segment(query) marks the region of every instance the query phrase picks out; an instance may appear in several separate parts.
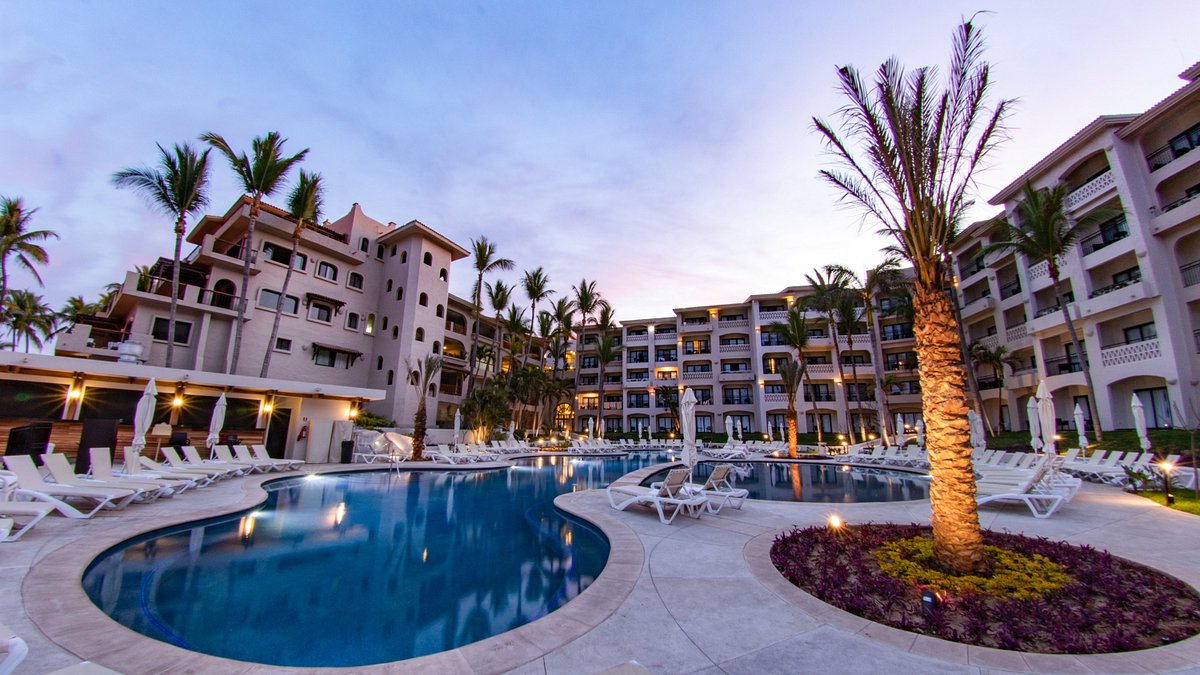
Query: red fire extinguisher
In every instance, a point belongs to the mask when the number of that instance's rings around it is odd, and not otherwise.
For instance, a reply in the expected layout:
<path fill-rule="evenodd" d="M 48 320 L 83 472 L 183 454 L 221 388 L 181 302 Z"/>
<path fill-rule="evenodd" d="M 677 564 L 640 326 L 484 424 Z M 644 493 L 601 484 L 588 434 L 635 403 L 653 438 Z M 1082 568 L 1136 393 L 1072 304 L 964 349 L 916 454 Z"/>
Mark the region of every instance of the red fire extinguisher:
<path fill-rule="evenodd" d="M 297 438 L 297 441 L 305 440 L 308 437 L 309 425 L 306 423 L 302 425 Z"/>

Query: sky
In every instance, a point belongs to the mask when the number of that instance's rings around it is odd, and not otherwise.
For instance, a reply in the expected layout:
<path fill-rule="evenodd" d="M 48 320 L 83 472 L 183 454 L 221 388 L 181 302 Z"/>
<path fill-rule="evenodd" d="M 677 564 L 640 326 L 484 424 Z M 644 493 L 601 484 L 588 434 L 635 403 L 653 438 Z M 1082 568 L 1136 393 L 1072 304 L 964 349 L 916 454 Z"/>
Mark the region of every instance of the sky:
<path fill-rule="evenodd" d="M 404 2 L 361 0 L 350 4 L 315 1 L 169 3 L 125 0 L 81 2 L 27 0 L 5 3 L 6 35 L 0 45 L 0 194 L 38 208 L 33 226 L 57 231 L 42 292 L 54 308 L 76 293 L 91 299 L 130 268 L 171 254 L 172 224 L 133 193 L 112 187 L 113 171 L 156 161 L 156 145 L 192 141 L 204 131 L 218 131 L 237 149 L 270 130 L 282 132 L 292 150 L 311 148 L 303 167 L 326 177 L 326 218 L 337 219 L 355 203 L 381 222 L 419 220 L 463 245 L 486 235 L 518 270 L 498 277 L 515 282 L 522 271 L 542 266 L 560 296 L 585 277 L 612 303 L 620 320 L 669 316 L 673 308 L 730 303 L 798 284 L 816 267 L 835 262 L 862 270 L 880 261 L 883 242 L 818 176 L 832 161 L 813 129 L 812 117 L 833 118 L 843 102 L 835 90 L 837 65 L 850 64 L 869 74 L 892 55 L 909 67 L 945 64 L 956 22 L 981 9 L 996 96 L 1018 99 L 1007 140 L 980 176 L 975 219 L 997 213 L 986 201 L 1097 115 L 1140 112 L 1184 84 L 1176 75 L 1200 58 L 1195 33 L 1200 6 L 1195 0 L 1130 2 L 1095 0 L 894 3 L 739 0 Z M 223 214 L 239 194 L 226 163 L 214 161 L 210 212 Z M 452 267 L 451 292 L 468 297 L 473 275 L 466 259 Z M 32 287 L 29 275 L 16 274 L 11 286 Z"/>

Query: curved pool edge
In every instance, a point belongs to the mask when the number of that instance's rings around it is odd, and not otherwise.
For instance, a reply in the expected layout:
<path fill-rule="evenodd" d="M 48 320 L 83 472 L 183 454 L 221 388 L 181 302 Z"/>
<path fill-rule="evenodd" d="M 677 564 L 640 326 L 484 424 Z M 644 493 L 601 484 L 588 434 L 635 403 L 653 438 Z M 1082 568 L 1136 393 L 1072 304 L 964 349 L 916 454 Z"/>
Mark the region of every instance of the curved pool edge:
<path fill-rule="evenodd" d="M 114 512 L 95 521 L 117 523 L 129 513 L 127 527 L 80 529 L 77 537 L 55 542 L 60 545 L 31 566 L 21 585 L 21 600 L 28 617 L 48 639 L 79 658 L 131 675 L 181 670 L 211 673 L 330 671 L 359 672 L 395 672 L 397 668 L 443 673 L 500 673 L 522 666 L 585 634 L 613 614 L 632 591 L 646 557 L 639 538 L 628 526 L 609 516 L 572 508 L 568 494 L 555 498 L 554 507 L 597 528 L 609 542 L 609 559 L 598 577 L 580 595 L 540 619 L 492 637 L 450 650 L 404 660 L 344 668 L 297 668 L 242 661 L 186 650 L 143 635 L 120 625 L 92 603 L 83 589 L 82 577 L 96 557 L 127 540 L 157 530 L 244 511 L 262 504 L 268 496 L 263 484 L 309 473 L 328 474 L 386 470 L 380 465 L 325 465 L 300 471 L 254 475 L 220 487 L 241 490 L 241 494 L 223 505 L 167 514 L 146 510 Z M 507 468 L 508 463 L 461 465 L 404 466 L 403 470 L 482 470 Z"/>

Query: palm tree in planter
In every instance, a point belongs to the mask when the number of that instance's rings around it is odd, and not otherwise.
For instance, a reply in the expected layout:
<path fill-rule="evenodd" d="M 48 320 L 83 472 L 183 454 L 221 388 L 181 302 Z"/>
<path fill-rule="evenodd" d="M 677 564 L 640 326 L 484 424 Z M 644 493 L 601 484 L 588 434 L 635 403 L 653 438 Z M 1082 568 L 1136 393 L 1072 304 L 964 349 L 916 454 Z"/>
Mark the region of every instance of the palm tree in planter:
<path fill-rule="evenodd" d="M 478 275 L 472 289 L 472 311 L 475 327 L 472 336 L 471 349 L 468 360 L 468 393 L 473 389 L 476 377 L 476 365 L 479 359 L 478 350 L 480 318 L 482 311 L 482 297 L 484 290 L 484 276 L 491 272 L 512 270 L 516 265 L 511 259 L 498 257 L 495 243 L 489 241 L 486 236 L 482 236 L 477 240 L 471 240 L 473 267 Z"/>
<path fill-rule="evenodd" d="M 169 309 L 165 367 L 172 367 L 179 287 L 182 242 L 186 231 L 186 219 L 189 214 L 197 214 L 207 206 L 208 172 L 207 161 L 209 150 L 199 153 L 186 143 L 174 146 L 173 152 L 169 152 L 159 144 L 159 168 L 139 167 L 122 169 L 113 175 L 112 182 L 117 188 L 131 188 L 141 194 L 154 208 L 173 218 L 175 238 Z"/>
<path fill-rule="evenodd" d="M 8 287 L 8 263 L 10 258 L 15 258 L 16 264 L 31 274 L 40 286 L 44 285 L 36 267 L 49 263 L 48 253 L 40 244 L 51 239 L 59 239 L 58 234 L 50 230 L 28 230 L 37 209 L 26 209 L 21 198 L 12 198 L 0 197 L 0 304 L 5 300 Z"/>
<path fill-rule="evenodd" d="M 805 366 L 788 357 L 779 368 L 779 372 L 786 396 L 787 404 L 787 429 L 788 453 L 790 458 L 797 458 L 797 419 L 796 400 L 797 394 L 801 387 L 805 376 Z"/>
<path fill-rule="evenodd" d="M 303 231 L 307 227 L 316 225 L 322 214 L 324 188 L 321 175 L 307 172 L 301 168 L 298 181 L 288 198 L 289 215 L 295 222 L 292 237 L 292 248 L 276 308 L 272 329 L 264 357 L 260 377 L 266 378 L 277 338 L 286 297 L 292 276 L 296 258 Z"/>
<path fill-rule="evenodd" d="M 867 84 L 853 66 L 839 67 L 839 88 L 848 103 L 839 111 L 840 126 L 814 118 L 815 127 L 841 166 L 820 172 L 841 194 L 843 200 L 858 208 L 892 240 L 896 251 L 913 266 L 914 329 L 931 477 L 930 491 L 934 553 L 939 564 L 957 574 L 982 572 L 986 565 L 976 505 L 968 421 L 964 363 L 953 308 L 945 289 L 949 287 L 948 250 L 968 207 L 976 170 L 1004 135 L 1004 121 L 1013 102 L 1003 99 L 990 107 L 990 68 L 982 59 L 983 45 L 980 30 L 968 20 L 956 29 L 951 62 L 944 83 L 938 83 L 933 69 L 923 67 L 908 73 L 894 57 L 882 65 L 873 84 Z"/>
<path fill-rule="evenodd" d="M 798 299 L 788 310 L 786 322 L 773 322 L 766 329 L 775 335 L 782 343 L 795 351 L 796 359 L 795 363 L 798 370 L 799 379 L 803 381 L 807 376 L 807 363 L 804 359 L 803 350 L 807 348 L 809 337 L 806 314 L 806 303 L 802 300 Z M 796 457 L 796 450 L 795 429 L 789 425 L 789 453 L 792 458 Z M 814 417 L 819 444 L 822 439 L 821 426 L 816 411 L 816 398 L 814 394 L 812 402 Z"/>
<path fill-rule="evenodd" d="M 227 373 L 236 373 L 240 355 L 246 308 L 251 264 L 255 253 L 254 233 L 257 222 L 261 214 L 262 202 L 279 191 L 292 167 L 300 163 L 307 156 L 308 148 L 289 157 L 283 156 L 283 146 L 287 141 L 277 132 L 271 131 L 262 137 L 253 138 L 251 145 L 251 155 L 237 154 L 220 134 L 208 132 L 200 136 L 200 140 L 209 144 L 227 159 L 245 194 L 250 197 L 251 203 L 245 241 L 241 251 L 243 259 L 241 284 L 238 300 L 234 339 Z"/>
<path fill-rule="evenodd" d="M 1098 442 L 1103 441 L 1103 434 L 1093 392 L 1094 388 L 1089 361 L 1084 351 L 1061 287 L 1061 265 L 1065 255 L 1077 244 L 1087 229 L 1121 215 L 1122 211 L 1114 209 L 1097 209 L 1076 220 L 1068 216 L 1065 206 L 1065 201 L 1068 191 L 1064 183 L 1051 188 L 1033 188 L 1028 182 L 1022 189 L 1022 197 L 1016 208 L 1016 224 L 1006 218 L 1000 222 L 999 240 L 984 247 L 983 253 L 1016 251 L 1022 254 L 1031 264 L 1046 263 L 1056 299 L 1065 321 L 1076 356 L 1080 361 L 1085 380 L 1094 436 Z"/>
<path fill-rule="evenodd" d="M 415 364 L 410 361 L 408 365 L 410 372 L 410 382 L 417 388 L 417 408 L 414 418 L 414 422 L 412 460 L 417 461 L 423 460 L 427 427 L 427 399 L 430 395 L 430 387 L 436 382 L 443 365 L 443 357 L 430 354 L 425 356 L 420 362 Z"/>

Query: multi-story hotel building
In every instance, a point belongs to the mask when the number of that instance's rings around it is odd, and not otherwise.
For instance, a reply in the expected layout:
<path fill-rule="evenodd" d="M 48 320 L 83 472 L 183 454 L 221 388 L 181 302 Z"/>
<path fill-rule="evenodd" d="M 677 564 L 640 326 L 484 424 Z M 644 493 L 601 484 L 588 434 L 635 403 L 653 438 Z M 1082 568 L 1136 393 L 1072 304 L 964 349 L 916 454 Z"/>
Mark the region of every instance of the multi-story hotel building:
<path fill-rule="evenodd" d="M 1200 359 L 1200 150 L 1200 84 L 1200 63 L 1180 74 L 1189 83 L 1140 115 L 1099 116 L 990 200 L 1012 219 L 1026 182 L 1037 188 L 1066 184 L 1069 216 L 1077 219 L 1101 208 L 1120 214 L 1090 228 L 1062 262 L 1062 298 L 1055 297 L 1046 263 L 1034 264 L 1017 254 L 981 255 L 982 246 L 997 239 L 998 227 L 994 220 L 977 223 L 963 231 L 955 246 L 959 298 L 966 337 L 993 349 L 1003 345 L 1015 361 L 998 380 L 990 366 L 977 369 L 990 421 L 1006 428 L 1026 428 L 1025 405 L 1043 378 L 1053 395 L 1060 426 L 1071 426 L 1075 404 L 1087 411 L 1082 360 L 1075 354 L 1059 304 L 1065 301 L 1078 331 L 1095 386 L 1095 399 L 1103 428 L 1132 428 L 1131 397 L 1138 395 L 1152 428 L 1181 423 L 1172 417 L 1194 404 L 1200 406 Z"/>

